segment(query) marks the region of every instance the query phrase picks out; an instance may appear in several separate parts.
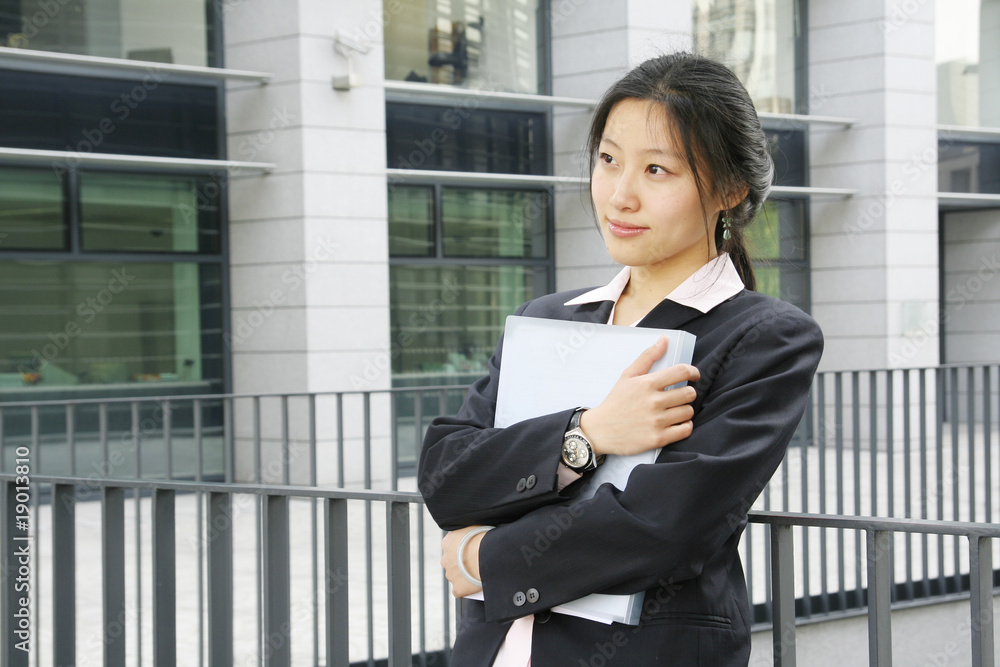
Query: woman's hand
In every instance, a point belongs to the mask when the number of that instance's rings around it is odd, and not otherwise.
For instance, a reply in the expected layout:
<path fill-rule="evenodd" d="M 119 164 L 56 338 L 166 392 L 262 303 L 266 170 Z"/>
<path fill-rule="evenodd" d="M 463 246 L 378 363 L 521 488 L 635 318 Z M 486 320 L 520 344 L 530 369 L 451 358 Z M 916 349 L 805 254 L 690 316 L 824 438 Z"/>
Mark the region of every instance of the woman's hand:
<path fill-rule="evenodd" d="M 662 357 L 667 348 L 667 336 L 661 336 L 654 345 L 647 349 L 625 370 L 601 404 L 582 413 L 580 427 L 589 440 L 596 454 L 630 455 L 666 446 L 689 436 L 693 429 L 692 419 L 695 414 L 690 404 L 696 397 L 695 389 L 691 385 L 664 391 L 665 387 L 684 381 L 692 383 L 700 379 L 700 372 L 693 365 L 681 364 L 650 373 L 653 363 Z"/>
<path fill-rule="evenodd" d="M 453 595 L 457 598 L 462 598 L 482 590 L 481 587 L 477 586 L 468 580 L 460 571 L 457 562 L 457 548 L 463 537 L 477 526 L 470 526 L 462 529 L 448 532 L 442 540 L 442 549 L 443 553 L 441 563 L 445 571 L 447 578 L 451 583 L 453 588 Z M 479 548 L 485 532 L 472 537 L 464 549 L 464 561 L 466 568 L 474 578 L 480 579 L 479 564 Z"/>

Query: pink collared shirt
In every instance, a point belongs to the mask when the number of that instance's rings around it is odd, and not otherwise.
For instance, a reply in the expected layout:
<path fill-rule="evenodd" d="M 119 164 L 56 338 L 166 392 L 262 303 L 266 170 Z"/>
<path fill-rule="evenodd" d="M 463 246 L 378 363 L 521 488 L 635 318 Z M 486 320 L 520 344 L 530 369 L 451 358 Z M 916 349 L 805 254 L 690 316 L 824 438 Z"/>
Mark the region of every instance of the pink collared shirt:
<path fill-rule="evenodd" d="M 728 253 L 722 253 L 704 265 L 664 298 L 674 302 L 706 313 L 740 292 L 745 287 Z M 534 616 L 530 615 L 515 620 L 508 632 L 493 663 L 493 667 L 529 667 Z M 631 267 L 625 266 L 607 285 L 593 289 L 564 303 L 569 306 L 612 300 L 616 305 L 630 279 Z M 560 490 L 580 476 L 560 462 L 558 473 L 558 486 Z M 613 306 L 607 324 L 613 324 L 615 310 Z"/>

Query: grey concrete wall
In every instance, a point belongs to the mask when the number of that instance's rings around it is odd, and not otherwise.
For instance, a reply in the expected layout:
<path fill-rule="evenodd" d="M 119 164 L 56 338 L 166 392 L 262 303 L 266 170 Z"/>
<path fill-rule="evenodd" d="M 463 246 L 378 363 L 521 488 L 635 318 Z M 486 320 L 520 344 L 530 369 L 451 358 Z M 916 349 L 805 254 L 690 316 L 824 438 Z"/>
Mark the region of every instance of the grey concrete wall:
<path fill-rule="evenodd" d="M 907 3 L 905 10 L 896 3 L 852 0 L 837 3 L 809 2 L 808 21 L 810 114 L 856 118 L 858 122 L 848 130 L 814 125 L 810 132 L 810 178 L 813 185 L 856 189 L 859 193 L 850 199 L 812 199 L 811 238 L 813 312 L 827 336 L 822 369 L 901 367 L 937 364 L 938 338 L 921 330 L 922 323 L 937 316 L 938 279 L 936 85 L 934 60 L 933 3 Z M 921 337 L 922 345 L 912 346 L 913 337 Z"/>

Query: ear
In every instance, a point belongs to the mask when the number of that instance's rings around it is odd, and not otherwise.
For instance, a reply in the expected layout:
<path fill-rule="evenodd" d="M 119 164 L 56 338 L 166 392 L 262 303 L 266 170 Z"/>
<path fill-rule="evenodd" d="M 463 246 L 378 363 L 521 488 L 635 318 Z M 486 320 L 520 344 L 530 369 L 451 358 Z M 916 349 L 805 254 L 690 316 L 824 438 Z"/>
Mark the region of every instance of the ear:
<path fill-rule="evenodd" d="M 739 187 L 729 192 L 725 198 L 720 201 L 720 203 L 725 211 L 733 208 L 742 202 L 746 197 L 749 191 L 748 185 L 741 183 Z"/>

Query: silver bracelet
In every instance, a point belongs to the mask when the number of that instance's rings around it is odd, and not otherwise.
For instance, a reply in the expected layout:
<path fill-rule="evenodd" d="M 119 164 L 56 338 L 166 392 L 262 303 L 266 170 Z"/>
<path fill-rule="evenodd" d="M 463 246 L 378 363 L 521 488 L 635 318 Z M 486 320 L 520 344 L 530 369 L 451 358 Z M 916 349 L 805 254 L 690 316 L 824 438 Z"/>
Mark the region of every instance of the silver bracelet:
<path fill-rule="evenodd" d="M 458 568 L 461 573 L 469 582 L 482 589 L 483 583 L 480 579 L 473 577 L 464 564 L 464 552 L 465 548 L 469 542 L 474 536 L 485 533 L 494 528 L 493 526 L 478 526 L 470 531 L 462 538 L 457 547 L 457 562 Z"/>

